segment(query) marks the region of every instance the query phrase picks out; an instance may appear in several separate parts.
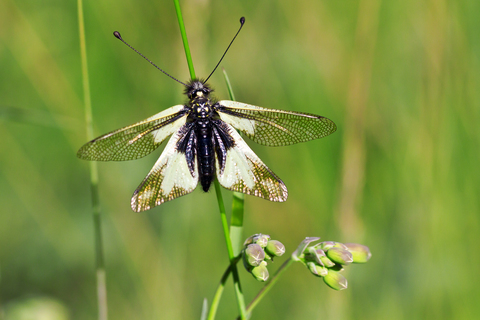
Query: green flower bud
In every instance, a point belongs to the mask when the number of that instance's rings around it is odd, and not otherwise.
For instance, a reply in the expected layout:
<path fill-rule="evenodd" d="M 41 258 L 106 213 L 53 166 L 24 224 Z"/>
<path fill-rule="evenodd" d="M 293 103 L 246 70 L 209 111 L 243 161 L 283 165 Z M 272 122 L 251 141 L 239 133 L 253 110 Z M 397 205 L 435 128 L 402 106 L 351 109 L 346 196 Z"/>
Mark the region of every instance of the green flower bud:
<path fill-rule="evenodd" d="M 334 247 L 339 248 L 345 249 L 346 250 L 348 249 L 347 246 L 342 243 L 338 242 L 335 242 Z"/>
<path fill-rule="evenodd" d="M 303 254 L 305 250 L 311 242 L 317 241 L 321 238 L 317 237 L 306 237 L 299 245 L 296 250 L 292 253 L 292 259 L 295 261 L 301 261 L 303 258 Z"/>
<path fill-rule="evenodd" d="M 260 265 L 261 263 L 265 258 L 265 254 L 262 247 L 260 245 L 256 244 L 249 244 L 245 250 L 244 251 L 244 258 L 246 263 L 251 266 L 256 267 Z"/>
<path fill-rule="evenodd" d="M 249 244 L 256 243 L 264 247 L 267 245 L 268 240 L 270 240 L 270 236 L 259 233 L 257 234 L 255 234 L 246 239 L 244 243 L 244 246 L 246 246 Z"/>
<path fill-rule="evenodd" d="M 336 265 L 335 264 L 335 263 L 327 257 L 325 256 L 321 256 L 320 259 L 324 266 L 330 268 Z"/>
<path fill-rule="evenodd" d="M 336 242 L 332 241 L 324 241 L 320 243 L 319 243 L 316 245 L 315 246 L 316 249 L 321 249 L 325 251 L 326 251 L 331 248 L 335 246 Z"/>
<path fill-rule="evenodd" d="M 312 261 L 321 266 L 324 266 L 324 264 L 321 259 L 321 257 L 325 257 L 325 254 L 323 250 L 321 249 L 317 249 L 316 251 L 315 247 L 309 247 L 305 250 L 306 252 L 304 255 L 306 260 Z"/>
<path fill-rule="evenodd" d="M 265 248 L 266 252 L 271 256 L 273 257 L 276 256 L 280 256 L 284 254 L 285 252 L 285 247 L 280 241 L 274 240 L 270 240 Z"/>
<path fill-rule="evenodd" d="M 326 276 L 328 273 L 329 272 L 327 268 L 318 265 L 313 262 L 307 262 L 307 265 L 311 273 L 317 276 L 322 277 Z"/>
<path fill-rule="evenodd" d="M 245 268 L 248 272 L 252 272 L 251 271 L 253 267 L 248 263 L 247 258 L 244 252 L 243 251 L 242 258 L 243 264 Z"/>
<path fill-rule="evenodd" d="M 352 243 L 346 243 L 345 245 L 351 253 L 353 257 L 353 262 L 356 263 L 366 263 L 371 257 L 371 253 L 368 247 L 360 244 Z"/>
<path fill-rule="evenodd" d="M 267 246 L 270 239 L 270 236 L 268 235 L 259 234 L 259 236 L 255 238 L 254 239 L 254 243 L 258 244 L 259 245 L 263 248 L 265 248 Z"/>
<path fill-rule="evenodd" d="M 250 244 L 254 243 L 254 239 L 260 235 L 262 234 L 255 234 L 251 236 L 246 239 L 243 245 L 246 246 L 249 244 Z"/>
<path fill-rule="evenodd" d="M 246 239 L 243 245 L 246 246 L 253 243 L 253 237 L 254 237 L 257 235 L 255 234 L 251 236 Z"/>
<path fill-rule="evenodd" d="M 346 289 L 348 285 L 347 280 L 344 276 L 337 272 L 332 270 L 329 270 L 328 274 L 323 278 L 325 283 L 333 289 L 338 290 L 342 290 Z"/>
<path fill-rule="evenodd" d="M 268 279 L 269 275 L 267 267 L 267 262 L 263 261 L 259 266 L 255 267 L 251 270 L 251 274 L 259 281 L 265 282 Z"/>
<path fill-rule="evenodd" d="M 353 257 L 351 253 L 347 250 L 342 248 L 336 247 L 334 247 L 329 249 L 326 253 L 329 259 L 330 259 L 334 262 L 339 263 L 337 264 L 347 265 L 353 262 Z"/>
<path fill-rule="evenodd" d="M 274 256 L 269 255 L 268 252 L 267 252 L 264 250 L 265 257 L 264 261 L 273 261 Z"/>

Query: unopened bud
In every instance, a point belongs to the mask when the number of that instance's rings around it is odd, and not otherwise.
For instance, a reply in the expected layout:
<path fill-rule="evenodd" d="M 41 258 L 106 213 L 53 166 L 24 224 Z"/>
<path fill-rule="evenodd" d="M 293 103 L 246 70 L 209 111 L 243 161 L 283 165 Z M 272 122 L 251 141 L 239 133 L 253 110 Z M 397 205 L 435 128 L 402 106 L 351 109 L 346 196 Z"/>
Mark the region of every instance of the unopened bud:
<path fill-rule="evenodd" d="M 342 248 L 336 247 L 334 247 L 329 249 L 326 253 L 329 259 L 330 259 L 334 262 L 339 263 L 337 264 L 347 265 L 353 262 L 353 257 L 351 253 L 347 250 Z"/>
<path fill-rule="evenodd" d="M 259 234 L 258 236 L 254 238 L 254 243 L 258 244 L 259 245 L 263 248 L 265 248 L 267 246 L 270 239 L 270 237 L 269 235 Z"/>
<path fill-rule="evenodd" d="M 320 259 L 324 266 L 327 267 L 331 268 L 331 267 L 335 266 L 335 263 L 327 257 L 325 256 L 321 256 Z"/>
<path fill-rule="evenodd" d="M 268 252 L 267 253 L 264 249 L 265 259 L 263 260 L 268 261 L 273 261 L 274 256 L 269 255 Z"/>
<path fill-rule="evenodd" d="M 325 283 L 332 288 L 336 290 L 342 290 L 346 289 L 348 285 L 347 280 L 343 275 L 335 271 L 331 270 L 329 270 L 328 274 L 323 278 Z"/>
<path fill-rule="evenodd" d="M 308 247 L 304 255 L 306 260 L 312 261 L 319 265 L 324 266 L 324 264 L 321 259 L 321 257 L 325 257 L 325 254 L 323 250 L 321 249 L 315 249 L 315 247 Z"/>
<path fill-rule="evenodd" d="M 360 244 L 352 243 L 346 243 L 345 245 L 351 253 L 353 257 L 353 262 L 356 263 L 366 263 L 371 257 L 371 253 L 368 247 Z"/>
<path fill-rule="evenodd" d="M 255 267 L 251 270 L 251 274 L 259 281 L 265 282 L 268 279 L 269 275 L 267 267 L 267 262 L 263 261 L 259 266 Z"/>
<path fill-rule="evenodd" d="M 342 243 L 338 242 L 335 242 L 334 247 L 339 248 L 341 248 L 346 250 L 348 249 L 346 245 Z"/>
<path fill-rule="evenodd" d="M 317 276 L 322 277 L 326 276 L 328 273 L 328 269 L 322 266 L 320 266 L 316 264 L 313 262 L 307 262 L 307 265 L 311 273 Z"/>
<path fill-rule="evenodd" d="M 253 243 L 253 238 L 258 234 L 255 234 L 247 238 L 243 244 L 245 246 L 246 246 Z"/>
<path fill-rule="evenodd" d="M 261 263 L 265 258 L 265 254 L 262 247 L 260 245 L 256 244 L 249 244 L 245 250 L 244 251 L 244 258 L 246 263 L 251 266 L 256 267 L 260 265 Z"/>
<path fill-rule="evenodd" d="M 317 237 L 306 237 L 299 245 L 296 250 L 292 253 L 292 259 L 295 261 L 301 261 L 302 257 L 302 256 L 310 243 L 316 241 L 317 241 L 321 238 Z"/>
<path fill-rule="evenodd" d="M 320 243 L 319 242 L 316 246 L 315 244 L 315 248 L 324 250 L 325 251 L 326 251 L 331 248 L 334 247 L 336 242 L 332 241 L 324 241 Z"/>
<path fill-rule="evenodd" d="M 251 236 L 246 239 L 243 245 L 246 246 L 249 244 L 254 243 L 258 243 L 256 242 L 260 239 L 267 238 L 269 241 L 270 237 L 271 236 L 264 234 L 258 233 Z"/>
<path fill-rule="evenodd" d="M 265 248 L 265 249 L 270 256 L 280 256 L 284 254 L 285 252 L 285 247 L 280 241 L 274 240 L 270 240 Z"/>

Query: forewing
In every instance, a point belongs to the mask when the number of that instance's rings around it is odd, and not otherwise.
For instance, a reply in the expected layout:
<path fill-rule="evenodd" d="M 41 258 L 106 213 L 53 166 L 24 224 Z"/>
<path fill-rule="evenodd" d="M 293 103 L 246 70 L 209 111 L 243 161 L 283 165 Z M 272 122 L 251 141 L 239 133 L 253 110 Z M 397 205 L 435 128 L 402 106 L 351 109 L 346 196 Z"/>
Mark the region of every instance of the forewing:
<path fill-rule="evenodd" d="M 234 144 L 226 150 L 226 159 L 223 168 L 219 161 L 217 153 L 216 162 L 216 170 L 217 178 L 220 184 L 227 189 L 263 198 L 271 201 L 282 202 L 286 200 L 288 196 L 288 192 L 286 187 L 282 180 L 271 171 L 249 147 L 237 132 L 231 125 L 224 123 L 223 130 L 233 138 Z"/>
<path fill-rule="evenodd" d="M 101 136 L 87 143 L 81 147 L 77 153 L 78 157 L 85 160 L 110 161 L 120 161 L 137 159 L 145 156 L 153 151 L 170 135 L 183 125 L 186 120 L 185 106 L 181 105 L 176 105 L 140 122 L 111 132 Z"/>
<path fill-rule="evenodd" d="M 251 139 L 260 144 L 268 146 L 283 146 L 312 140 L 324 137 L 331 134 L 336 131 L 336 124 L 331 120 L 321 116 L 305 113 L 264 108 L 234 101 L 222 100 L 216 104 L 216 110 L 219 114 L 221 119 L 242 132 Z"/>
<path fill-rule="evenodd" d="M 186 124 L 172 135 L 164 150 L 152 169 L 140 185 L 135 191 L 131 200 L 131 206 L 134 212 L 139 212 L 148 210 L 158 205 L 189 193 L 195 189 L 198 182 L 198 170 L 195 156 L 191 159 L 193 165 L 189 167 L 186 159 L 185 152 L 178 149 L 179 141 L 185 138 L 187 134 L 184 129 L 189 125 Z"/>

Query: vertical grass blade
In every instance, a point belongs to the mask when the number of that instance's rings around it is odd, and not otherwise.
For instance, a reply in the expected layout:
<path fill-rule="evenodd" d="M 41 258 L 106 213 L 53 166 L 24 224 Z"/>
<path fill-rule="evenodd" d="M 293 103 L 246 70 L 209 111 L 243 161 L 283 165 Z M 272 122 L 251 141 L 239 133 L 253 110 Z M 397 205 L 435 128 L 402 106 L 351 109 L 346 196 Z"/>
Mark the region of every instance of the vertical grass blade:
<path fill-rule="evenodd" d="M 215 179 L 214 183 L 217 197 L 217 201 L 219 205 L 219 211 L 220 211 L 223 229 L 228 252 L 230 265 L 233 276 L 234 287 L 237 300 L 237 304 L 240 314 L 242 320 L 247 319 L 246 315 L 246 311 L 244 298 L 239 278 L 237 266 L 236 265 L 237 261 L 234 255 L 233 250 L 228 224 L 226 216 L 226 212 L 221 191 L 220 185 L 217 179 Z"/>
<path fill-rule="evenodd" d="M 101 225 L 100 207 L 98 189 L 98 176 L 97 163 L 93 161 L 89 162 L 90 168 L 90 179 L 92 199 L 92 209 L 94 225 L 94 235 L 96 274 L 97 289 L 98 309 L 98 320 L 108 320 L 106 277 L 104 264 L 103 247 Z M 94 137 L 93 132 L 91 103 L 88 71 L 85 36 L 83 8 L 82 0 L 77 0 L 80 46 L 84 99 L 87 139 L 91 141 Z"/>
<path fill-rule="evenodd" d="M 234 262 L 235 261 L 235 257 L 230 236 L 228 222 L 226 216 L 226 212 L 221 193 L 220 186 L 217 179 L 214 182 L 222 223 L 225 238 L 226 242 L 229 259 L 232 269 L 234 281 L 234 285 L 239 311 L 242 319 L 246 319 L 245 304 L 243 294 L 241 289 L 237 267 Z M 192 60 L 182 14 L 179 2 L 179 0 L 173 0 L 175 7 L 178 20 L 188 66 L 189 67 L 190 75 L 192 79 L 196 78 Z"/>
<path fill-rule="evenodd" d="M 226 216 L 226 212 L 218 180 L 215 180 L 214 182 L 222 223 L 230 263 L 232 270 L 234 282 L 234 286 L 241 319 L 246 319 L 245 303 L 243 294 L 241 288 L 237 266 L 236 268 L 235 256 L 230 235 L 228 223 Z M 192 80 L 196 78 L 190 51 L 182 14 L 178 0 L 174 0 L 174 3 L 176 11 L 183 43 L 185 51 L 187 62 Z M 242 211 L 242 218 L 243 216 L 243 209 Z"/>
<path fill-rule="evenodd" d="M 189 48 L 187 36 L 184 23 L 182 14 L 179 2 L 179 0 L 174 0 L 174 4 L 180 29 L 182 39 L 187 62 L 190 74 L 190 76 L 192 80 L 196 78 L 193 63 L 191 56 L 191 53 Z"/>
<path fill-rule="evenodd" d="M 201 316 L 200 320 L 207 320 L 208 304 L 208 302 L 206 298 L 204 298 L 202 306 L 202 309 Z"/>
<path fill-rule="evenodd" d="M 240 252 L 241 248 L 243 244 L 242 237 L 243 239 L 243 228 L 244 206 L 244 194 L 237 192 L 233 192 L 232 207 L 232 213 L 230 227 L 230 237 L 232 244 L 233 249 L 233 253 L 236 257 Z M 228 75 L 224 69 L 222 69 L 226 83 L 229 94 L 231 100 L 235 101 L 235 97 L 233 91 Z"/>
<path fill-rule="evenodd" d="M 222 277 L 216 291 L 212 300 L 212 303 L 209 311 L 207 320 L 211 320 L 215 319 L 216 312 L 218 308 L 223 291 L 227 280 L 235 265 L 237 264 L 242 257 L 241 255 L 238 255 L 234 260 L 227 268 L 222 276 Z"/>

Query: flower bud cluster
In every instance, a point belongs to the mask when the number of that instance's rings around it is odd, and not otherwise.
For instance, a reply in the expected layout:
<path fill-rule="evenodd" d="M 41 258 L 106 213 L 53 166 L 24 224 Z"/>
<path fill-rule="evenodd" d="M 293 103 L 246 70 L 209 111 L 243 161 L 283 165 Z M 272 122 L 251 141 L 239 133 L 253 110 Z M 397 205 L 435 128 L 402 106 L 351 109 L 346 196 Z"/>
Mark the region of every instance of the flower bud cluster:
<path fill-rule="evenodd" d="M 369 248 L 363 245 L 352 243 L 348 243 L 344 244 L 339 242 L 329 241 L 321 242 L 309 247 L 310 242 L 319 240 L 321 238 L 306 238 L 294 253 L 292 258 L 305 264 L 311 273 L 318 277 L 322 277 L 325 283 L 332 288 L 336 290 L 341 290 L 346 289 L 348 285 L 347 280 L 341 273 L 344 269 L 344 267 L 353 263 L 365 263 L 370 259 L 371 255 Z"/>
<path fill-rule="evenodd" d="M 263 282 L 267 280 L 269 276 L 269 273 L 267 267 L 267 263 L 273 260 L 274 257 L 280 256 L 285 253 L 285 248 L 283 244 L 276 240 L 271 240 L 270 235 L 260 234 L 254 234 L 245 241 L 242 253 L 244 266 L 254 277 L 256 279 Z"/>

